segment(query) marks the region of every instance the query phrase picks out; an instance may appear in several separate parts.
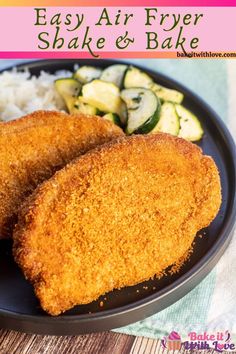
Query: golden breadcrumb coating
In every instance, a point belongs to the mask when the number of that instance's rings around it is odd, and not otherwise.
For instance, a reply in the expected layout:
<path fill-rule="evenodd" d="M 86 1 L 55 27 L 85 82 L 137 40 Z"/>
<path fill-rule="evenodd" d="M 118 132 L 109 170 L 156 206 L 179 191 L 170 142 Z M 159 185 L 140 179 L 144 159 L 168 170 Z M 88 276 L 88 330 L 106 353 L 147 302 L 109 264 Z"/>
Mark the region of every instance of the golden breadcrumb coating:
<path fill-rule="evenodd" d="M 9 122 L 0 123 L 0 229 L 0 239 L 10 237 L 12 229 L 16 219 L 16 214 L 25 197 L 29 195 L 39 183 L 50 177 L 59 169 L 74 158 L 94 147 L 124 134 L 120 128 L 101 118 L 81 115 L 69 115 L 64 113 L 49 111 L 38 111 L 19 119 Z"/>
<path fill-rule="evenodd" d="M 125 137 L 90 151 L 67 166 L 41 185 L 25 203 L 20 213 L 19 222 L 14 233 L 14 255 L 16 261 L 22 269 L 26 278 L 32 282 L 43 309 L 52 315 L 57 315 L 79 304 L 86 304 L 96 299 L 101 295 L 116 288 L 133 285 L 148 279 L 156 274 L 161 275 L 166 267 L 177 264 L 185 258 L 198 230 L 209 225 L 218 212 L 221 202 L 221 192 L 219 175 L 213 159 L 203 155 L 201 149 L 189 142 L 169 135 L 161 134 Z"/>

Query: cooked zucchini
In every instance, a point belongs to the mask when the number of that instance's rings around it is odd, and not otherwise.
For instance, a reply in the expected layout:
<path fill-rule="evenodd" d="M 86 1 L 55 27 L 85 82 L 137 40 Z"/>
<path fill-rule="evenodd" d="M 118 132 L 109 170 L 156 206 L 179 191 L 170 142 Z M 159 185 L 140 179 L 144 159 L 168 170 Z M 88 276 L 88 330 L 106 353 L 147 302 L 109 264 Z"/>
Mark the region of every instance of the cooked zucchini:
<path fill-rule="evenodd" d="M 123 81 L 125 73 L 128 67 L 127 65 L 120 64 L 116 64 L 108 67 L 102 72 L 100 79 L 104 81 L 111 82 L 113 83 L 120 88 L 123 86 Z"/>
<path fill-rule="evenodd" d="M 119 114 L 121 109 L 121 104 L 122 102 L 120 96 L 120 92 L 118 87 L 112 83 L 99 80 L 94 80 L 89 83 L 84 85 L 82 89 L 82 95 L 81 100 L 84 102 L 96 107 L 101 111 L 107 113 L 115 113 Z"/>
<path fill-rule="evenodd" d="M 97 67 L 89 66 L 82 66 L 74 73 L 73 77 L 77 79 L 83 84 L 90 82 L 95 79 L 97 79 L 101 76 L 102 72 L 102 69 Z"/>
<path fill-rule="evenodd" d="M 168 102 L 164 102 L 161 106 L 160 115 L 159 121 L 158 122 L 154 128 L 149 132 L 151 133 L 162 132 L 171 134 L 177 136 L 179 132 L 180 126 L 179 117 L 176 111 L 175 106 L 173 103 Z"/>
<path fill-rule="evenodd" d="M 70 114 L 74 107 L 75 102 L 81 90 L 82 85 L 76 79 L 72 78 L 63 78 L 55 80 L 55 85 L 56 89 L 60 95 L 61 95 L 64 100 L 68 110 Z"/>
<path fill-rule="evenodd" d="M 181 92 L 171 89 L 169 89 L 155 83 L 150 86 L 150 90 L 151 88 L 159 98 L 159 99 L 163 101 L 167 101 L 179 104 L 183 101 L 184 96 Z"/>
<path fill-rule="evenodd" d="M 97 115 L 101 114 L 101 113 L 98 108 L 97 108 L 93 106 L 83 102 L 81 99 L 81 97 L 78 97 L 74 104 L 74 106 L 72 110 L 71 109 L 71 113 L 79 113 L 91 115 Z"/>
<path fill-rule="evenodd" d="M 103 118 L 110 121 L 119 126 L 121 125 L 121 123 L 120 119 L 118 115 L 114 113 L 108 113 L 104 115 Z"/>
<path fill-rule="evenodd" d="M 204 131 L 203 130 L 200 122 L 196 116 L 187 109 L 181 105 L 176 105 L 176 111 L 179 117 L 180 121 L 180 128 L 178 136 L 190 141 L 197 141 L 201 139 L 203 135 Z"/>
<path fill-rule="evenodd" d="M 119 114 L 121 125 L 124 127 L 126 125 L 128 116 L 127 107 L 124 101 L 122 99 L 121 104 Z"/>
<path fill-rule="evenodd" d="M 151 90 L 143 88 L 130 88 L 122 91 L 121 94 L 122 99 L 124 100 L 127 106 L 128 112 L 128 117 L 126 131 L 127 134 L 138 133 L 147 133 L 151 131 L 157 123 L 159 119 L 160 108 L 161 106 L 160 102 L 156 95 Z"/>
<path fill-rule="evenodd" d="M 180 104 L 183 100 L 184 96 L 181 92 L 174 90 L 166 88 L 153 82 L 153 80 L 149 75 L 135 67 L 130 67 L 125 74 L 124 85 L 125 88 L 137 87 L 141 87 L 146 88 L 153 90 L 160 100 L 164 101 L 168 101 Z"/>
<path fill-rule="evenodd" d="M 149 75 L 142 71 L 137 68 L 130 66 L 126 72 L 124 80 L 124 87 L 127 88 L 140 87 L 144 88 L 148 88 L 153 84 L 153 80 L 152 79 Z"/>

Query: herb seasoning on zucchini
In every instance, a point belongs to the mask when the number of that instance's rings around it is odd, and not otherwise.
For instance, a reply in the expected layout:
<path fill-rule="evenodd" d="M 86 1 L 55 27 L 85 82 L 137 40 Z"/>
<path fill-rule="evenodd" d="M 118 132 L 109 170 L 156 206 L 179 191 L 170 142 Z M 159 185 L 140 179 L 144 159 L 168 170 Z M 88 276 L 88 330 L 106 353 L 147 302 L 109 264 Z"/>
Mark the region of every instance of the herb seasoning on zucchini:
<path fill-rule="evenodd" d="M 63 78 L 55 80 L 55 85 L 57 92 L 61 95 L 64 100 L 66 105 L 69 112 L 72 113 L 73 109 L 74 109 L 74 105 L 81 90 L 82 86 L 76 79 L 72 78 Z"/>
<path fill-rule="evenodd" d="M 163 101 L 167 101 L 180 104 L 183 100 L 184 96 L 181 92 L 171 89 L 167 88 L 164 87 L 155 83 L 153 83 L 150 88 L 154 91 L 157 96 Z"/>
<path fill-rule="evenodd" d="M 89 83 L 84 85 L 82 89 L 82 98 L 81 96 L 82 101 L 96 107 L 101 111 L 108 113 L 115 113 L 119 114 L 121 107 L 122 102 L 120 96 L 120 92 L 118 87 L 112 83 L 99 80 L 94 80 Z"/>
<path fill-rule="evenodd" d="M 179 117 L 176 111 L 175 105 L 172 103 L 168 102 L 164 102 L 161 107 L 160 115 L 160 119 L 159 120 L 155 127 L 154 127 L 150 133 L 162 132 L 171 134 L 177 136 L 179 132 L 180 126 L 180 122 Z"/>
<path fill-rule="evenodd" d="M 176 90 L 167 88 L 154 82 L 152 78 L 145 72 L 135 67 L 122 64 L 115 64 L 103 69 L 92 66 L 81 66 L 74 74 L 72 78 L 65 78 L 56 80 L 55 85 L 56 89 L 65 101 L 67 108 L 70 113 L 81 113 L 91 115 L 100 115 L 123 128 L 127 134 L 139 134 L 162 132 L 168 133 L 192 141 L 196 141 L 201 139 L 204 133 L 201 125 L 197 117 L 187 109 L 181 105 L 184 95 L 180 92 Z M 121 91 L 124 86 L 125 89 Z"/>
<path fill-rule="evenodd" d="M 178 91 L 166 88 L 153 82 L 153 80 L 149 75 L 138 69 L 134 67 L 130 67 L 127 71 L 125 76 L 124 85 L 125 88 L 137 87 L 141 87 L 146 88 L 153 90 L 160 100 L 164 101 L 168 101 L 176 103 L 181 103 L 183 99 L 184 95 Z"/>
<path fill-rule="evenodd" d="M 181 105 L 176 105 L 176 110 L 180 120 L 180 130 L 178 136 L 190 141 L 197 141 L 201 139 L 202 137 L 204 132 L 202 128 L 201 124 L 196 116 L 187 109 Z"/>
<path fill-rule="evenodd" d="M 81 99 L 81 97 L 78 97 L 74 104 L 74 106 L 72 110 L 71 109 L 71 113 L 80 113 L 88 115 L 99 115 L 101 114 L 101 110 L 100 112 L 99 109 L 93 106 L 83 102 Z"/>
<path fill-rule="evenodd" d="M 146 88 L 150 88 L 150 87 L 153 83 L 153 81 L 151 77 L 147 74 L 137 68 L 131 66 L 126 72 L 124 80 L 124 87 L 127 88 L 139 87 Z"/>
<path fill-rule="evenodd" d="M 128 117 L 126 131 L 127 134 L 138 133 L 147 133 L 151 131 L 157 123 L 159 119 L 160 108 L 161 106 L 159 99 L 157 97 L 151 90 L 143 88 L 132 88 L 121 91 L 121 97 L 125 102 L 127 106 L 128 113 Z"/>

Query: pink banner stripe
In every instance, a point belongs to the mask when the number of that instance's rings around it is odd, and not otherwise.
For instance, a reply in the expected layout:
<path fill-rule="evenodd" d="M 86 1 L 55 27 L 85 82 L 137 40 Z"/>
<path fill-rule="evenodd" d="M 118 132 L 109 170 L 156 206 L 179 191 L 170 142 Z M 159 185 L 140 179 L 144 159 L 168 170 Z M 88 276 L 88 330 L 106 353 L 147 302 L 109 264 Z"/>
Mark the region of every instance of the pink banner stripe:
<path fill-rule="evenodd" d="M 48 59 L 52 58 L 57 59 L 68 59 L 91 58 L 91 55 L 87 52 L 36 52 L 34 51 L 30 52 L 0 52 L 0 59 L 23 59 L 27 58 L 32 59 L 38 59 L 43 58 Z M 161 52 L 157 53 L 137 52 L 121 52 L 119 56 L 121 58 L 144 58 L 148 57 L 152 58 L 161 57 L 165 58 L 168 57 L 176 57 L 176 52 Z M 117 58 L 118 56 L 117 52 L 96 52 L 100 57 L 105 58 Z"/>
<path fill-rule="evenodd" d="M 138 7 L 143 6 L 148 7 L 146 6 L 179 7 L 223 7 L 227 6 L 232 7 L 236 6 L 236 0 L 180 0 L 158 0 L 158 2 L 155 0 L 100 0 L 99 2 L 99 6 L 117 6 L 115 7 L 127 6 Z M 79 2 L 76 0 L 42 0 L 38 0 L 34 6 L 37 7 L 48 6 L 57 7 L 69 6 L 78 7 L 76 6 L 96 7 L 98 4 L 98 0 L 80 0 Z M 11 6 L 18 6 L 25 7 L 25 6 L 32 7 L 32 0 L 10 0 L 8 1 L 4 0 L 0 0 L 0 6 L 4 7 Z"/>
<path fill-rule="evenodd" d="M 72 53 L 66 52 L 0 52 L 0 58 L 3 59 L 52 59 L 50 58 L 57 59 L 74 59 L 91 58 L 90 54 L 86 52 L 76 52 Z M 100 58 L 176 58 L 178 57 L 176 52 L 158 52 L 154 53 L 140 52 L 123 52 L 118 55 L 117 52 L 104 52 L 98 53 Z M 224 58 L 236 59 L 236 52 L 211 52 L 212 56 L 195 56 L 194 59 L 204 59 L 209 58 L 220 59 Z M 201 52 L 196 52 L 197 54 L 201 54 Z M 190 58 L 184 58 L 185 60 Z"/>

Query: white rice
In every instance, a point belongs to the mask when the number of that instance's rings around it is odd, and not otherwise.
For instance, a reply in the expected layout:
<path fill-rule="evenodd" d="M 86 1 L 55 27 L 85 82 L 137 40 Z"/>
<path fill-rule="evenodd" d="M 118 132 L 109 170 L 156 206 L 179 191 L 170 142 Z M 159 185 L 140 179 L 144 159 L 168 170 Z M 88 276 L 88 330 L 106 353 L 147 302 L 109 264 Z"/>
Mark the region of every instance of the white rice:
<path fill-rule="evenodd" d="M 71 76 L 73 74 L 68 71 L 59 71 L 54 74 L 51 74 L 41 71 L 39 77 L 31 76 L 28 71 L 18 72 L 15 68 L 11 71 L 6 71 L 0 74 L 0 120 L 6 121 L 18 118 L 24 115 L 40 109 L 51 110 L 65 110 L 65 106 L 63 100 L 56 91 L 54 87 L 54 80 L 58 78 Z"/>

